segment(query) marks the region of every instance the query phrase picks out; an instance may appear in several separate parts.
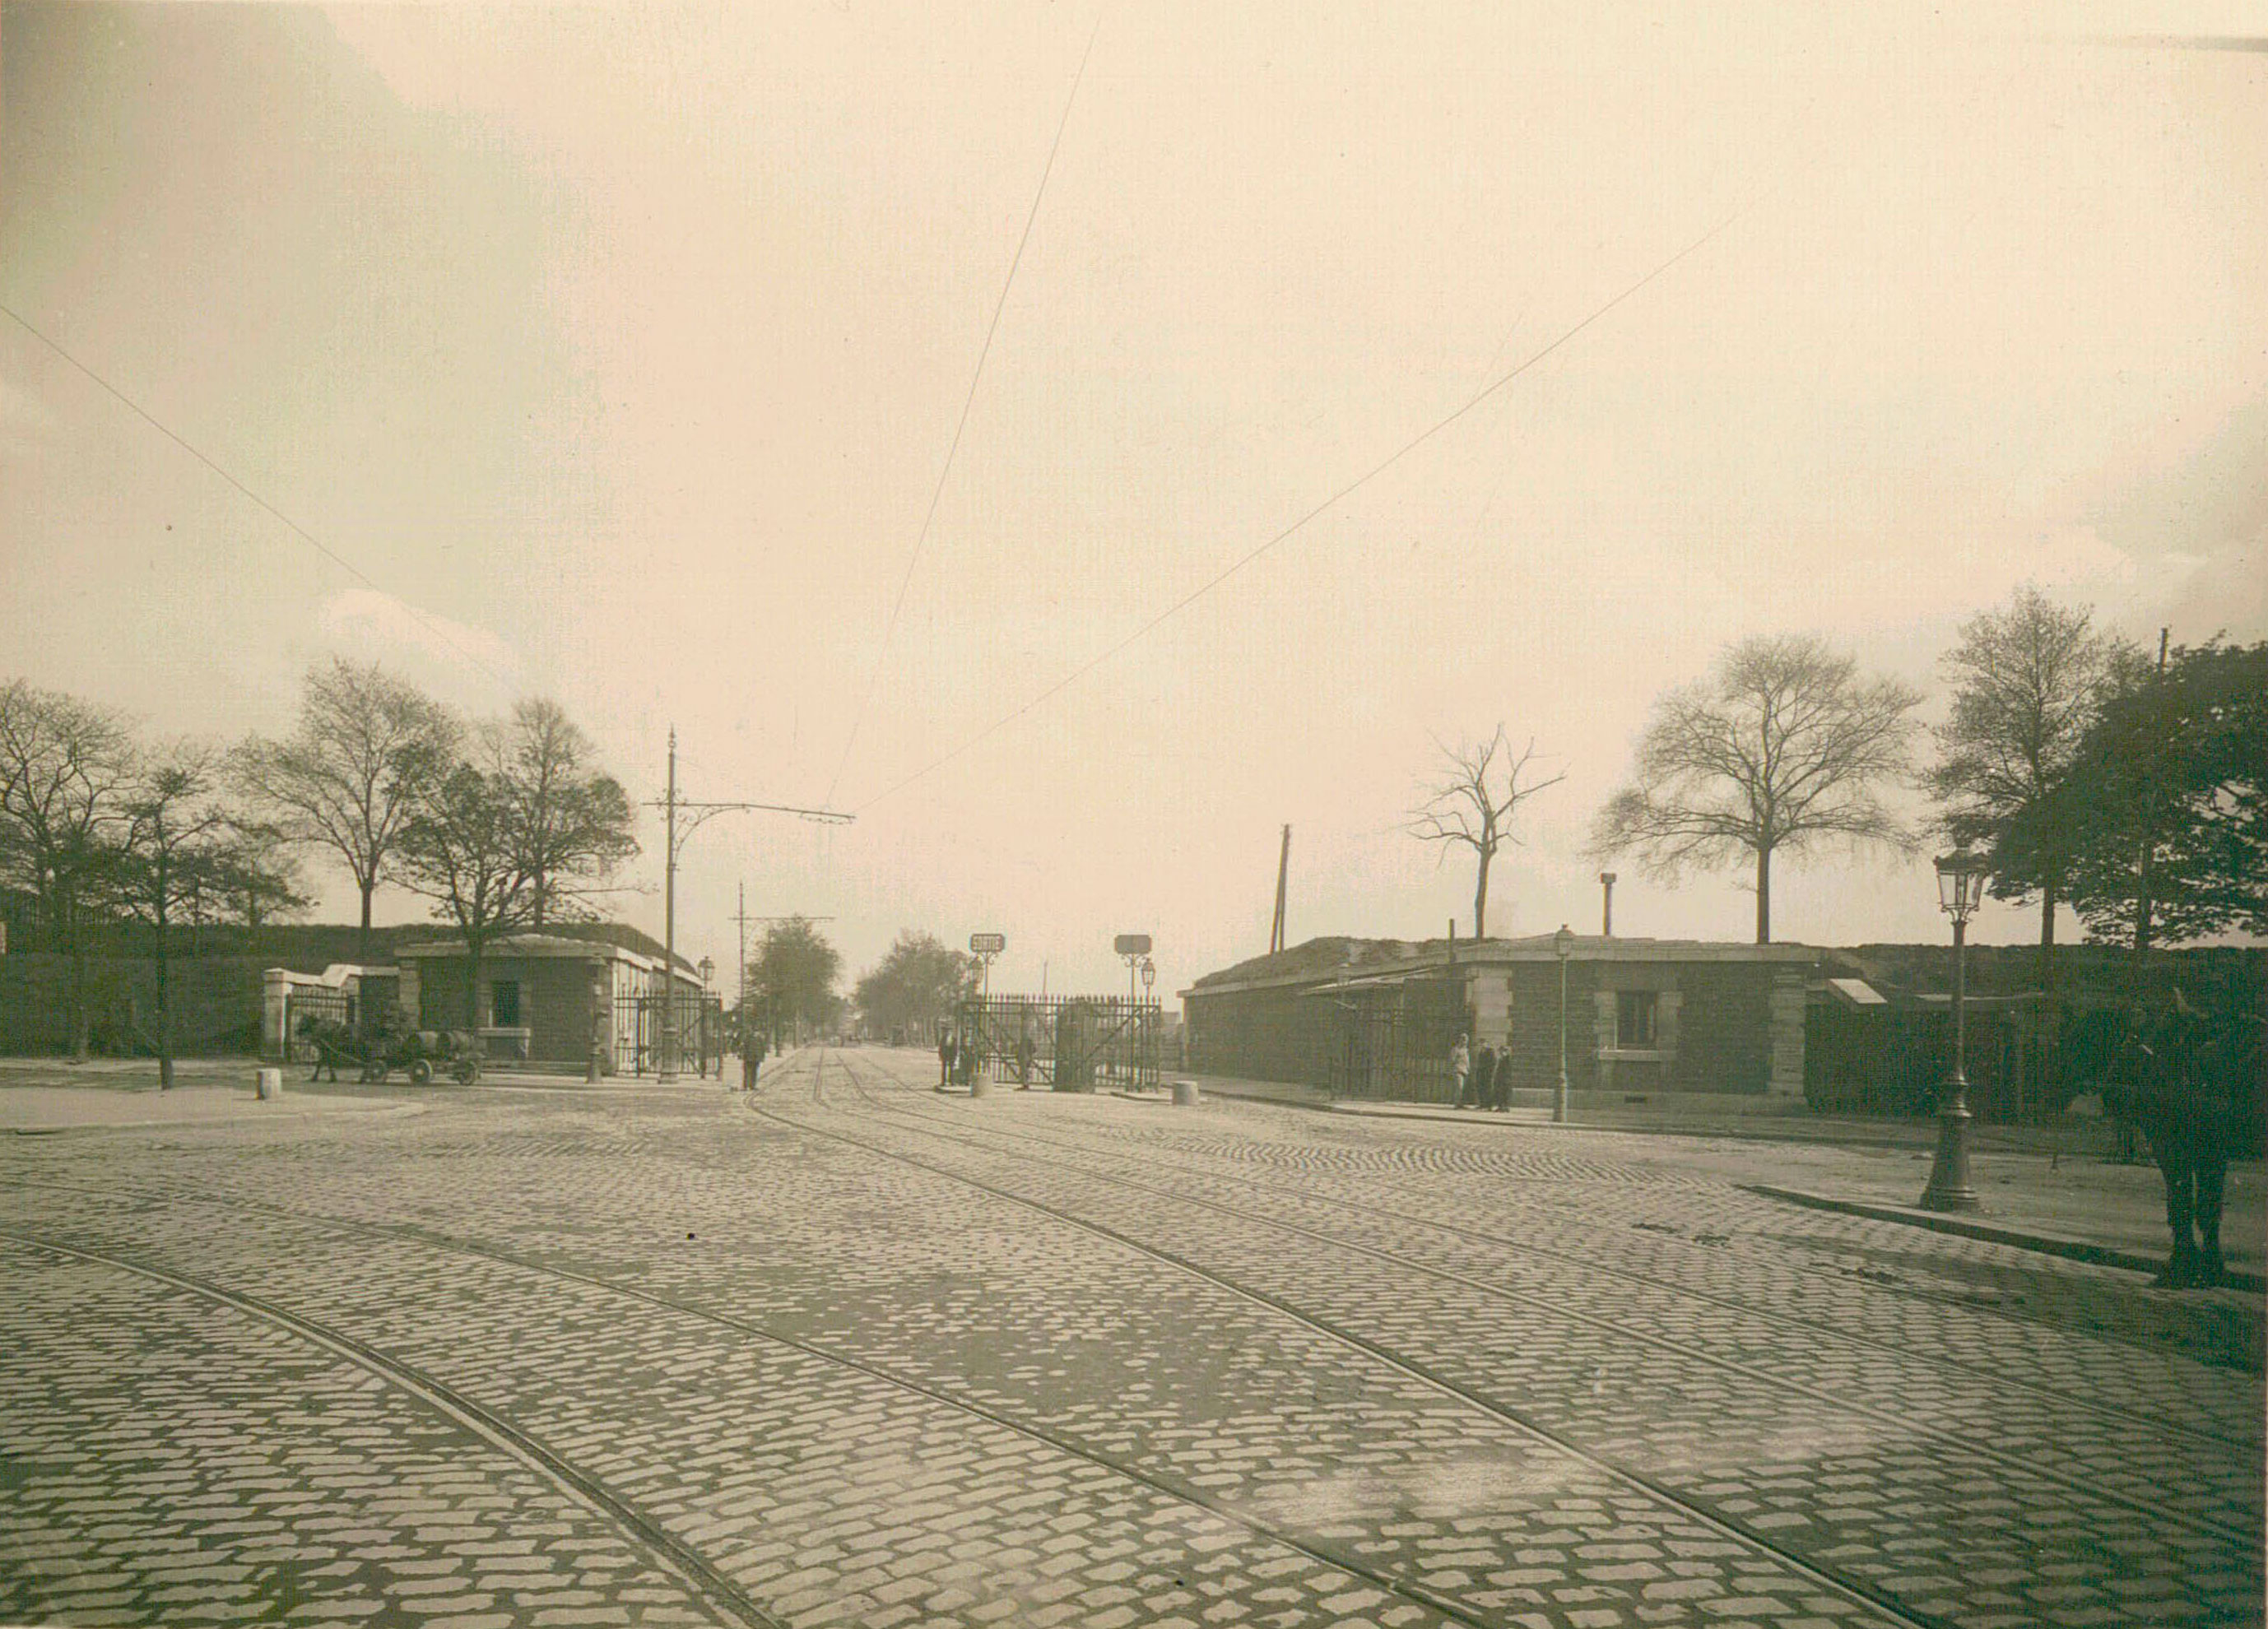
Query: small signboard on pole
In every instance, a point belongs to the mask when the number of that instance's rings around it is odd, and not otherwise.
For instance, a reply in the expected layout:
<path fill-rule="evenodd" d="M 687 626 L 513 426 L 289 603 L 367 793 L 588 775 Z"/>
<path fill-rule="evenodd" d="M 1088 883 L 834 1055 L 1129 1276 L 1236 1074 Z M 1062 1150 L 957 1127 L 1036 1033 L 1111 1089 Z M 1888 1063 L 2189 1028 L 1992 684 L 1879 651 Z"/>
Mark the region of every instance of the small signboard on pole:
<path fill-rule="evenodd" d="M 1122 957 L 1148 955 L 1152 949 L 1152 937 L 1146 934 L 1130 934 L 1117 936 L 1115 941 L 1115 953 Z"/>
<path fill-rule="evenodd" d="M 971 952 L 981 956 L 996 955 L 1005 950 L 1005 936 L 998 933 L 973 933 L 968 944 Z"/>

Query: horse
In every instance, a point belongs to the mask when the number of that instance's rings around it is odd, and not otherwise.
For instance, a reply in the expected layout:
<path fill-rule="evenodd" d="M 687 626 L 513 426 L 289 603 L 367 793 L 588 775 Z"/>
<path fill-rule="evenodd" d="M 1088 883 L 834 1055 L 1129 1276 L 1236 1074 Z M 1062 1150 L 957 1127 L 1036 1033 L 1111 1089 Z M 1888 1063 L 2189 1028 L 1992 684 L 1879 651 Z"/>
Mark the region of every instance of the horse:
<path fill-rule="evenodd" d="M 320 1018 L 312 1012 L 300 1015 L 297 1027 L 299 1037 L 312 1043 L 315 1054 L 313 1068 L 307 1079 L 313 1084 L 328 1067 L 333 1082 L 337 1081 L 337 1066 L 342 1060 L 357 1068 L 364 1067 L 365 1060 L 356 1044 L 356 1036 L 347 1024 L 335 1020 Z"/>
<path fill-rule="evenodd" d="M 2166 1288 L 2211 1288 L 2226 1277 L 2220 1238 L 2227 1164 L 2245 1135 L 2258 1090 L 2262 1057 L 2260 1020 L 2250 1014 L 2215 1022 L 2197 1011 L 2176 992 L 2173 1008 L 2154 1019 L 2131 1021 L 2112 1064 L 2104 1099 L 2108 1112 L 2138 1126 L 2162 1176 L 2172 1249 L 2166 1266 L 2153 1282 Z"/>

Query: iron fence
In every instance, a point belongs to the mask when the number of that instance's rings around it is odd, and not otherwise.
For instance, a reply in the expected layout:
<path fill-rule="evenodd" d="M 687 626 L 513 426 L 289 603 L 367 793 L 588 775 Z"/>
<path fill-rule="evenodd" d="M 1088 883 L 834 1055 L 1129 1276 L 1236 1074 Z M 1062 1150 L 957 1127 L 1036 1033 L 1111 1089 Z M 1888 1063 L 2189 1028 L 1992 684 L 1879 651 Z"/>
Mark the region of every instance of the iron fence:
<path fill-rule="evenodd" d="M 1132 1001 L 1125 997 L 1005 995 L 964 1001 L 955 1008 L 956 1068 L 965 1080 L 981 1070 L 991 1081 L 1067 1091 L 1140 1089 L 1159 1084 L 1162 1072 L 1162 1009 L 1156 1000 Z"/>

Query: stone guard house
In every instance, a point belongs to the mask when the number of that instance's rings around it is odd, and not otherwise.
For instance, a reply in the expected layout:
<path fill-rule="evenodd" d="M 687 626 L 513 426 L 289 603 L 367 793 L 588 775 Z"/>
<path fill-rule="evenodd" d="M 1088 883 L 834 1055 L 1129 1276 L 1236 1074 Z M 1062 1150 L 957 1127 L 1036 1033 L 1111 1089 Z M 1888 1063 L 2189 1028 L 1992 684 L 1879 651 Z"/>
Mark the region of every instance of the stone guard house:
<path fill-rule="evenodd" d="M 589 1059 L 595 1022 L 608 1039 L 608 1066 L 616 1072 L 644 1072 L 659 1042 L 659 1010 L 664 983 L 661 958 L 609 942 L 532 933 L 512 936 L 488 947 L 482 958 L 479 1011 L 468 1016 L 468 961 L 461 940 L 404 944 L 397 951 L 402 1006 L 417 1014 L 420 1029 L 475 1029 L 492 1058 L 579 1065 Z M 706 992 L 696 972 L 681 964 L 674 981 L 685 1059 L 689 1065 L 696 1053 Z"/>
<path fill-rule="evenodd" d="M 1507 940 L 1404 942 L 1325 938 L 1209 975 L 1182 993 L 1193 1071 L 1305 1083 L 1342 1097 L 1447 1103 L 1453 1092 L 1447 1054 L 1459 1030 L 1510 1056 L 1513 1090 L 1545 1093 L 1556 1085 L 1559 1064 L 1560 964 L 1552 935 Z M 1575 1092 L 1636 1095 L 1705 1093 L 1800 1101 L 1804 1097 L 1806 988 L 1818 954 L 1808 947 L 1577 936 L 1566 967 L 1566 1067 Z"/>
<path fill-rule="evenodd" d="M 295 1007 L 361 1030 L 397 1003 L 421 1030 L 475 1030 L 491 1059 L 583 1068 L 590 1059 L 594 1034 L 603 1045 L 602 1066 L 612 1073 L 646 1073 L 658 1067 L 663 1034 L 664 965 L 658 945 L 650 952 L 618 941 L 643 936 L 608 928 L 618 937 L 528 933 L 498 939 L 482 954 L 477 1011 L 468 1012 L 467 953 L 460 939 L 399 943 L 391 966 L 334 964 L 319 975 L 276 967 L 266 970 L 262 1037 L 265 1055 L 304 1061 L 312 1055 L 301 1043 L 286 1043 Z M 690 1069 L 717 1042 L 714 1006 L 697 972 L 681 958 L 673 980 L 681 1060 Z"/>

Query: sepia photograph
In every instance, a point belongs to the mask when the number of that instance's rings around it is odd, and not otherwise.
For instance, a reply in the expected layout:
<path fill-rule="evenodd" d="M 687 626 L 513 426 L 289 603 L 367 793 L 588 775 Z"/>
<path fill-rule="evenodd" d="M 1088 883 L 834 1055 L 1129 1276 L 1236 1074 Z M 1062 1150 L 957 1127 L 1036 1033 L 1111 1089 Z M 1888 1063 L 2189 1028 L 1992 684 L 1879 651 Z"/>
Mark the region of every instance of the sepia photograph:
<path fill-rule="evenodd" d="M 1843 6 L 1013 0 L 0 0 L 0 1629 L 2204 1629 L 2268 1621 L 2268 16 L 2228 0 Z"/>

